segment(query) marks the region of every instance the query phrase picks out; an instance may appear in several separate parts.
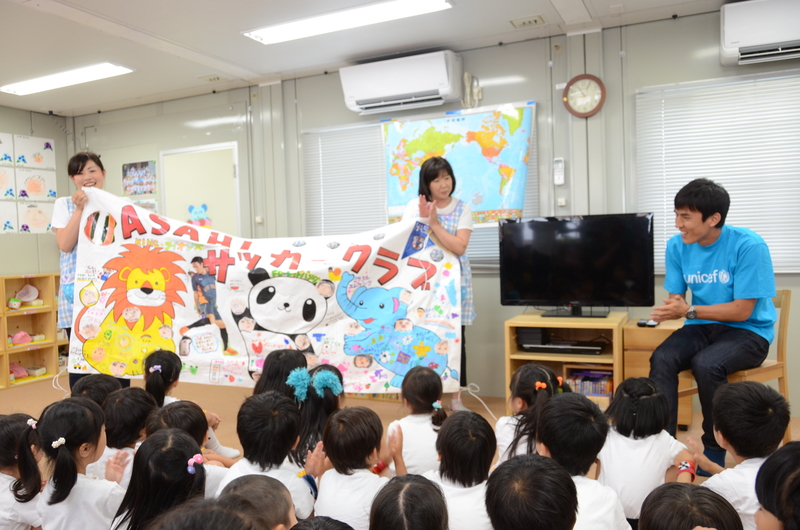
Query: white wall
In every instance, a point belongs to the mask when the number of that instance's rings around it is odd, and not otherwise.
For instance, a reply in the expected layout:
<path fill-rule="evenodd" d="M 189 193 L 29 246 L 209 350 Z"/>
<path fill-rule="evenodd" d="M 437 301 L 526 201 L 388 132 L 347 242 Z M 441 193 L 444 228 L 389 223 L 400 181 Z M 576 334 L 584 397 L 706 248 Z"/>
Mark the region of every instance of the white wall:
<path fill-rule="evenodd" d="M 514 76 L 525 78 L 519 83 L 484 88 L 483 106 L 525 100 L 537 100 L 540 205 L 542 214 L 596 214 L 636 210 L 634 104 L 635 91 L 646 87 L 800 68 L 799 60 L 738 67 L 723 67 L 718 63 L 719 15 L 714 13 L 613 29 L 583 36 L 563 36 L 461 52 L 466 70 L 480 79 Z M 157 159 L 157 151 L 227 141 L 239 141 L 241 221 L 245 237 L 301 236 L 303 217 L 301 131 L 375 120 L 354 114 L 345 107 L 337 72 L 275 84 L 75 118 L 76 148 L 87 146 L 100 153 L 121 151 L 134 157 L 130 161 Z M 504 320 L 519 313 L 521 308 L 500 306 L 497 274 L 486 274 L 475 277 L 475 293 L 478 318 L 467 334 L 470 380 L 479 384 L 486 395 L 504 396 L 502 328 Z M 604 80 L 608 94 L 604 110 L 587 120 L 572 117 L 562 105 L 560 84 L 581 73 L 592 73 Z M 24 265 L 53 267 L 53 259 L 41 261 L 41 256 L 56 256 L 48 236 L 13 236 L 25 239 Z M 0 108 L 0 120 L 12 116 L 16 134 L 28 134 L 25 125 L 30 113 Z M 550 184 L 553 157 L 565 158 L 567 183 L 557 188 Z M 793 288 L 800 298 L 800 274 L 782 274 L 777 277 L 778 288 Z M 800 340 L 800 309 L 796 308 L 791 319 L 790 346 Z M 800 381 L 800 361 L 789 358 L 790 380 Z M 215 119 L 228 123 L 194 129 L 186 123 Z M 635 308 L 630 311 L 632 319 L 648 315 L 648 308 Z M 0 250 L 9 250 L 11 240 L 0 239 Z M 567 207 L 554 207 L 559 196 L 567 199 Z M 665 296 L 657 277 L 657 300 Z M 43 128 L 49 118 L 34 115 Z M 265 219 L 263 225 L 254 221 L 256 215 Z M 458 109 L 455 103 L 440 110 Z"/>

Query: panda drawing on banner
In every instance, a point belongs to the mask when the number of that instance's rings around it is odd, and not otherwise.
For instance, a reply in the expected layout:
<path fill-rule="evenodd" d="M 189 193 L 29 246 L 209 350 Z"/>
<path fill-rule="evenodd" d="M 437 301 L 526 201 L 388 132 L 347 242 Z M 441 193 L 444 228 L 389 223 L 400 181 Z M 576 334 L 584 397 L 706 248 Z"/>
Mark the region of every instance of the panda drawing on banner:
<path fill-rule="evenodd" d="M 271 352 L 280 349 L 296 349 L 307 355 L 314 355 L 314 349 L 308 334 L 323 321 L 328 309 L 328 300 L 334 295 L 334 283 L 328 280 L 318 280 L 316 283 L 297 276 L 271 276 L 264 268 L 258 268 L 247 274 L 252 286 L 245 300 L 241 297 L 231 300 L 231 312 L 234 320 L 243 337 L 248 355 L 248 370 L 254 379 L 256 374 L 261 372 L 266 356 Z"/>

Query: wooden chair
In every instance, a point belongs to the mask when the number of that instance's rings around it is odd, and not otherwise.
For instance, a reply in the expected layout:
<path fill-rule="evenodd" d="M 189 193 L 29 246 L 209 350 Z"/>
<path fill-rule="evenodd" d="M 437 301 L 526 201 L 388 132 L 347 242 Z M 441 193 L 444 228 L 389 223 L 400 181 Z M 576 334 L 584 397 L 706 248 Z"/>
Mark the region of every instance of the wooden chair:
<path fill-rule="evenodd" d="M 776 360 L 765 360 L 761 366 L 729 374 L 728 382 L 754 381 L 764 383 L 776 379 L 778 379 L 779 393 L 788 400 L 788 385 L 786 361 L 786 345 L 789 323 L 791 290 L 778 290 L 772 302 L 779 311 L 775 343 L 776 347 Z M 697 386 L 678 391 L 678 397 L 681 398 L 698 393 Z M 789 426 L 783 440 L 785 444 L 791 441 L 791 426 Z M 679 377 L 691 377 L 691 370 L 682 371 Z"/>

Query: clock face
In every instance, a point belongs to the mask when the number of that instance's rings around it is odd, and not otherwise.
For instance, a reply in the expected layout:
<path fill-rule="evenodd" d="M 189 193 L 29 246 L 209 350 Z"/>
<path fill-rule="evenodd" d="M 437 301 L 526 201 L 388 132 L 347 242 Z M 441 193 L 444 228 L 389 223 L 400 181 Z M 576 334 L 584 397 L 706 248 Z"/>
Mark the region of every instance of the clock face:
<path fill-rule="evenodd" d="M 600 80 L 594 76 L 586 74 L 575 78 L 568 83 L 564 91 L 563 100 L 568 110 L 577 117 L 588 117 L 599 111 L 605 99 L 605 88 Z"/>

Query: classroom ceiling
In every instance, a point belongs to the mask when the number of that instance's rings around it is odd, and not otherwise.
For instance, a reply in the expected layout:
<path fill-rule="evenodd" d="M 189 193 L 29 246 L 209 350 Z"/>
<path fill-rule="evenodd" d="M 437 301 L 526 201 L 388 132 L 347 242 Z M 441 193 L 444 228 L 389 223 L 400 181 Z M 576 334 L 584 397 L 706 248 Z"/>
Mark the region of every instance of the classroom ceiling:
<path fill-rule="evenodd" d="M 106 61 L 133 69 L 133 74 L 25 96 L 0 93 L 0 106 L 73 116 L 128 107 L 317 74 L 360 62 L 443 49 L 461 51 L 492 45 L 639 23 L 718 10 L 725 0 L 451 0 L 452 9 L 351 30 L 266 46 L 241 35 L 243 31 L 372 3 L 367 0 L 0 0 L 0 18 L 4 25 L 0 37 L 0 86 L 16 82 Z M 545 20 L 544 25 L 516 30 L 509 21 L 540 14 Z"/>

